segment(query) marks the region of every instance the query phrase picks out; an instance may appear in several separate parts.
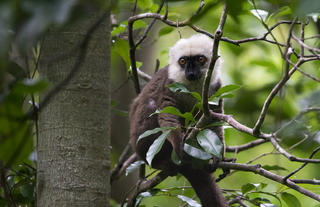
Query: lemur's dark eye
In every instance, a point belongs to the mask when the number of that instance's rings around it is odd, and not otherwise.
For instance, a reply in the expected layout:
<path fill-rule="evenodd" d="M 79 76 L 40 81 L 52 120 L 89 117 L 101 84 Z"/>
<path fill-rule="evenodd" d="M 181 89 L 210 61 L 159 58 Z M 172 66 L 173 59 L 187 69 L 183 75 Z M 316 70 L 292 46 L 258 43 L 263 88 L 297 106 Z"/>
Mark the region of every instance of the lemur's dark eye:
<path fill-rule="evenodd" d="M 198 59 L 198 60 L 200 63 L 204 63 L 206 60 L 207 59 L 203 56 L 199 56 Z"/>
<path fill-rule="evenodd" d="M 180 58 L 179 60 L 179 64 L 182 65 L 186 64 L 186 62 L 185 58 Z"/>

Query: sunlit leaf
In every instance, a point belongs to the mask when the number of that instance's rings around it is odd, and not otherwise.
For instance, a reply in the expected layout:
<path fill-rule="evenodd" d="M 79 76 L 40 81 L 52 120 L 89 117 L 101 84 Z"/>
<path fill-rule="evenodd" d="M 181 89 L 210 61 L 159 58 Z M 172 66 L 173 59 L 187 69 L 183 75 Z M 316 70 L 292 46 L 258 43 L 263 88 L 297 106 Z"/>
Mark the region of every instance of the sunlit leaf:
<path fill-rule="evenodd" d="M 265 21 L 266 21 L 267 15 L 268 17 L 268 12 L 264 10 L 258 9 L 254 9 L 249 11 L 251 12 L 251 13 L 260 20 Z"/>
<path fill-rule="evenodd" d="M 138 161 L 137 161 L 133 163 L 126 168 L 126 172 L 125 174 L 126 176 L 132 172 L 137 169 L 142 165 L 146 163 L 145 162 L 140 160 Z"/>
<path fill-rule="evenodd" d="M 201 207 L 201 205 L 196 201 L 191 198 L 181 195 L 177 195 L 177 199 L 178 198 L 187 203 L 189 203 L 187 204 L 193 207 Z"/>
<path fill-rule="evenodd" d="M 260 204 L 260 207 L 279 207 L 277 205 L 269 203 L 264 203 Z"/>

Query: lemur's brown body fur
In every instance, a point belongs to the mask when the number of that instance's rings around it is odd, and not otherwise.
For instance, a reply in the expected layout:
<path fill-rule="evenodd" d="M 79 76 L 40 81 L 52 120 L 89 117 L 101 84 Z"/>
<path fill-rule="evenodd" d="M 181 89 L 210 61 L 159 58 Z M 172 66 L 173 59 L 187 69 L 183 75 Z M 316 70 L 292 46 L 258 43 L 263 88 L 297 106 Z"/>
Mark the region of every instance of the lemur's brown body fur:
<path fill-rule="evenodd" d="M 134 101 L 130 109 L 130 140 L 133 149 L 141 159 L 145 160 L 147 151 L 156 138 L 162 133 L 155 134 L 137 141 L 138 137 L 147 130 L 151 130 L 158 127 L 171 126 L 178 128 L 170 133 L 162 148 L 152 161 L 152 167 L 163 170 L 172 175 L 174 175 L 178 172 L 185 176 L 196 192 L 201 201 L 203 207 L 224 207 L 228 206 L 218 186 L 216 185 L 214 177 L 208 171 L 201 169 L 193 169 L 190 164 L 175 165 L 171 160 L 171 153 L 173 149 L 181 157 L 183 157 L 184 131 L 182 126 L 184 126 L 184 119 L 175 115 L 162 113 L 149 116 L 158 109 L 162 109 L 168 106 L 172 106 L 177 108 L 183 113 L 191 111 L 196 101 L 191 95 L 184 93 L 175 93 L 169 90 L 168 85 L 175 81 L 169 77 L 169 67 L 168 66 L 158 71 Z M 195 82 L 187 88 L 191 91 L 201 92 L 202 83 L 203 79 Z M 211 84 L 210 94 L 213 94 L 221 85 L 220 81 L 216 79 L 215 83 Z M 220 138 L 224 144 L 223 127 L 215 127 L 214 130 Z M 214 110 L 223 114 L 223 103 L 221 100 L 219 106 Z"/>

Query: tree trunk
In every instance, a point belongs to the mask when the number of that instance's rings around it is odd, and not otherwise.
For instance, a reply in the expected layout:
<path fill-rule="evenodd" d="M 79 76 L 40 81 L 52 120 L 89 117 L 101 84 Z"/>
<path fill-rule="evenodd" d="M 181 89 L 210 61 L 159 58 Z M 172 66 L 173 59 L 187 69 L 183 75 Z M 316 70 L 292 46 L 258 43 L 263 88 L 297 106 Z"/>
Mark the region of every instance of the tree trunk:
<path fill-rule="evenodd" d="M 40 106 L 38 152 L 37 181 L 37 206 L 41 207 L 48 206 L 87 206 L 92 206 L 96 207 L 107 206 L 110 192 L 109 175 L 110 163 L 109 159 L 110 131 L 110 90 L 110 32 L 109 15 L 108 13 L 96 29 L 92 27 L 102 15 L 100 11 L 86 8 L 85 12 L 81 12 L 82 17 L 71 24 L 66 26 L 61 30 L 51 29 L 43 42 L 40 61 L 40 75 L 49 80 L 53 87 L 59 85 L 67 77 L 71 70 L 77 67 L 77 61 L 79 64 L 79 71 L 73 75 L 71 80 L 60 88 L 58 93 L 44 106 Z M 47 94 L 40 96 L 40 102 L 47 98 Z M 82 43 L 90 35 L 88 45 Z M 80 54 L 86 55 L 79 59 Z M 91 29 L 92 33 L 86 34 Z M 72 50 L 75 46 L 78 50 Z"/>

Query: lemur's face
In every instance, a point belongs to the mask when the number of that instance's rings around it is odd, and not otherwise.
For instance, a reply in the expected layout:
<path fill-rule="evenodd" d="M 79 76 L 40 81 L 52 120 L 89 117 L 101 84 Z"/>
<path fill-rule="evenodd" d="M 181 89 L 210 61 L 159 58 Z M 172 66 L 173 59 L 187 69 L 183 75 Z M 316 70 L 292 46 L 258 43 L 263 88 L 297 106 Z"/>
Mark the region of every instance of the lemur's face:
<path fill-rule="evenodd" d="M 196 84 L 201 83 L 208 68 L 209 68 L 210 60 L 212 55 L 212 51 L 213 43 L 212 39 L 202 34 L 194 35 L 187 39 L 181 39 L 170 49 L 169 58 L 169 63 L 168 78 L 176 82 L 179 82 L 186 85 L 191 84 Z M 213 73 L 213 78 L 215 77 Z"/>
<path fill-rule="evenodd" d="M 185 78 L 190 81 L 192 81 L 199 80 L 203 75 L 203 69 L 205 69 L 204 65 L 205 66 L 207 62 L 207 58 L 203 55 L 199 54 L 200 55 L 187 56 L 183 56 L 179 58 L 178 63 L 180 66 L 183 71 L 184 69 Z"/>

